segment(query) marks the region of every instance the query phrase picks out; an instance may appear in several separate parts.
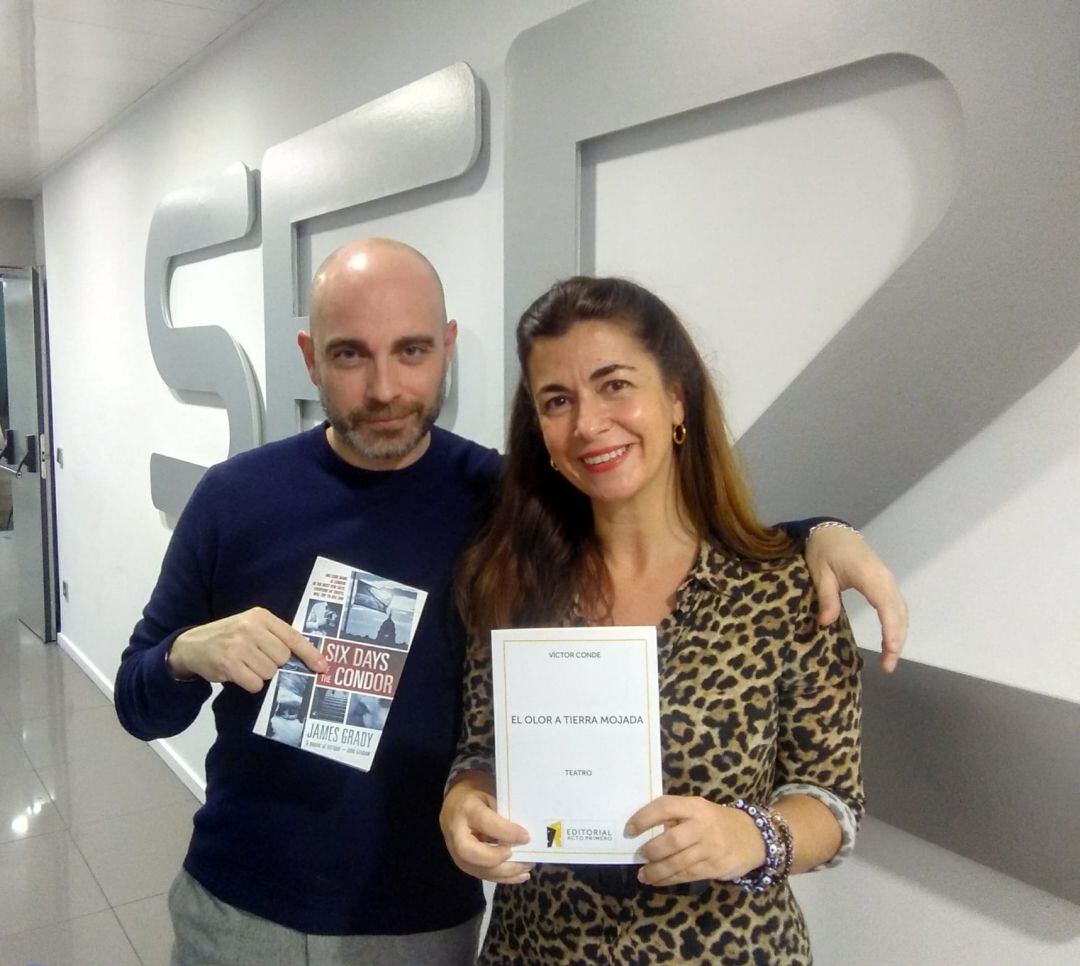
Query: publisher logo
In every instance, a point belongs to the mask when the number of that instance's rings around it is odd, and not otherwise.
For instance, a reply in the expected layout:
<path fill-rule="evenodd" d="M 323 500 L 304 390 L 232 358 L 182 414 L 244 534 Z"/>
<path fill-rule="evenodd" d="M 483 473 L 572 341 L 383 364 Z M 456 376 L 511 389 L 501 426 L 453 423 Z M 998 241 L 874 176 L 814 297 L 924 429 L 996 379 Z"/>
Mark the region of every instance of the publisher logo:
<path fill-rule="evenodd" d="M 548 848 L 563 848 L 583 850 L 598 846 L 604 847 L 613 845 L 616 841 L 614 822 L 606 821 L 570 821 L 561 820 L 550 823 L 546 826 Z"/>

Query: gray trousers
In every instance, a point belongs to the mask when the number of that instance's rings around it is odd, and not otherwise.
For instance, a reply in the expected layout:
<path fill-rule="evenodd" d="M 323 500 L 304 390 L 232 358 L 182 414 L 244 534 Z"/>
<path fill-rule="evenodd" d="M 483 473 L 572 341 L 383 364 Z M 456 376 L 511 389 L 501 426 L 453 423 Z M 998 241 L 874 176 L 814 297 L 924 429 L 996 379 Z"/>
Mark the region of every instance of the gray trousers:
<path fill-rule="evenodd" d="M 182 869 L 170 889 L 168 904 L 174 930 L 171 966 L 470 966 L 475 962 L 482 916 L 450 929 L 407 935 L 367 935 L 339 936 L 307 935 L 242 911 L 217 899 Z"/>

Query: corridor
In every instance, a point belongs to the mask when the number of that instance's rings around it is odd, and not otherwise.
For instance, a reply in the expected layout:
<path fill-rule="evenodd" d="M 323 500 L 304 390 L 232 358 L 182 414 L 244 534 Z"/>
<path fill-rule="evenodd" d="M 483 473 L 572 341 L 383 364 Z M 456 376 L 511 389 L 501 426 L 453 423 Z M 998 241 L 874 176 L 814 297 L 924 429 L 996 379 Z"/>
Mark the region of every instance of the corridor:
<path fill-rule="evenodd" d="M 148 746 L 127 735 L 118 725 L 110 700 L 58 646 L 45 646 L 14 617 L 14 532 L 0 530 L 0 966 L 164 966 L 168 961 L 171 938 L 165 895 L 184 855 L 197 801 Z"/>

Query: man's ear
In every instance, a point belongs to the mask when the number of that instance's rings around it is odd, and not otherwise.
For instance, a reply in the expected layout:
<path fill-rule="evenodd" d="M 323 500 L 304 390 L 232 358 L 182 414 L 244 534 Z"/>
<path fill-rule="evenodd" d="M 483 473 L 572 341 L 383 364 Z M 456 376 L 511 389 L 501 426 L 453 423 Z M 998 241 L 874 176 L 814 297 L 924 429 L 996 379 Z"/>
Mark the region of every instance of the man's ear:
<path fill-rule="evenodd" d="M 444 348 L 448 361 L 452 358 L 458 333 L 458 325 L 455 319 L 450 319 L 446 324 L 444 331 Z"/>
<path fill-rule="evenodd" d="M 297 333 L 296 340 L 300 349 L 312 383 L 318 386 L 319 382 L 317 375 L 317 371 L 314 340 L 309 332 L 305 330 L 301 330 Z"/>

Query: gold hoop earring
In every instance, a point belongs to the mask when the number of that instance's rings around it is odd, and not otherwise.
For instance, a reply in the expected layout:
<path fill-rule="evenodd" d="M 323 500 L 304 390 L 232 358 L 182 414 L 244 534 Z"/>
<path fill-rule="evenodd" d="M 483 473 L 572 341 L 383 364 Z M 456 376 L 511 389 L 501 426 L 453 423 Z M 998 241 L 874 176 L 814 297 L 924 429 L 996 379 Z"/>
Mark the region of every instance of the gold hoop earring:
<path fill-rule="evenodd" d="M 672 438 L 675 446 L 681 446 L 685 441 L 687 434 L 685 423 L 676 424 L 672 429 Z"/>

